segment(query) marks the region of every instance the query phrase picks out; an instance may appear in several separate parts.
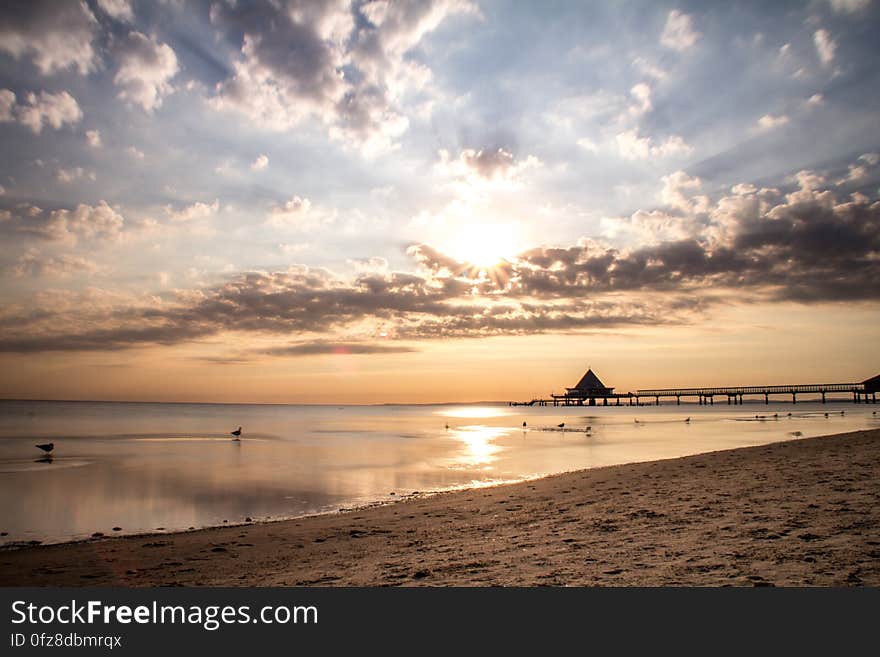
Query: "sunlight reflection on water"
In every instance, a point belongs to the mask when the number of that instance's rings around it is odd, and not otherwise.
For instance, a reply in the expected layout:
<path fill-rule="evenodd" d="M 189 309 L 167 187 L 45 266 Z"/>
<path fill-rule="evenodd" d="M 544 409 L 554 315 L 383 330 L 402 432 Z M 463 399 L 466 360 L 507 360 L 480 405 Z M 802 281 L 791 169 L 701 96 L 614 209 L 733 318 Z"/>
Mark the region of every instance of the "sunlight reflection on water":
<path fill-rule="evenodd" d="M 507 435 L 508 431 L 502 428 L 479 425 L 468 425 L 451 430 L 451 436 L 464 443 L 465 449 L 454 460 L 457 465 L 475 466 L 488 464 L 496 459 L 498 455 L 504 448 L 494 443 L 497 438 Z"/>

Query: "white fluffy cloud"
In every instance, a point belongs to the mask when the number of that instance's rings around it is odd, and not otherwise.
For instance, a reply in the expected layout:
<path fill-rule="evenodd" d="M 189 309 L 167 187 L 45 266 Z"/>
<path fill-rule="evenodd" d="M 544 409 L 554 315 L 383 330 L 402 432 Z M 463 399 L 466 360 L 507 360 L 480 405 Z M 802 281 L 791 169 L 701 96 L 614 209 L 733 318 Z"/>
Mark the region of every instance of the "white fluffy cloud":
<path fill-rule="evenodd" d="M 671 174 L 661 178 L 663 185 L 659 195 L 663 204 L 687 214 L 701 213 L 707 210 L 709 203 L 708 197 L 696 194 L 702 189 L 702 182 L 700 178 L 689 175 L 681 169 Z"/>
<path fill-rule="evenodd" d="M 830 66 L 834 59 L 837 45 L 827 30 L 823 29 L 819 29 L 814 34 L 813 40 L 820 60 L 824 67 Z"/>
<path fill-rule="evenodd" d="M 133 8 L 128 0 L 98 0 L 98 5 L 103 12 L 115 19 L 126 22 L 131 22 L 134 18 Z"/>
<path fill-rule="evenodd" d="M 264 154 L 260 154 L 250 165 L 251 170 L 258 171 L 267 168 L 269 162 L 269 158 Z"/>
<path fill-rule="evenodd" d="M 660 41 L 663 46 L 679 51 L 684 51 L 692 47 L 702 35 L 694 29 L 693 24 L 692 17 L 677 10 L 673 10 L 669 12 Z"/>
<path fill-rule="evenodd" d="M 194 220 L 207 218 L 215 214 L 219 211 L 219 200 L 216 200 L 212 203 L 196 202 L 188 206 L 176 210 L 169 206 L 164 207 L 164 211 L 171 221 L 178 223 L 193 221 Z"/>
<path fill-rule="evenodd" d="M 784 115 L 776 115 L 766 114 L 758 119 L 757 128 L 764 131 L 783 126 L 789 122 L 788 116 Z"/>
<path fill-rule="evenodd" d="M 312 205 L 309 199 L 294 195 L 291 199 L 280 205 L 275 206 L 270 210 L 269 223 L 276 226 L 291 225 L 302 221 L 309 213 Z"/>
<path fill-rule="evenodd" d="M 857 13 L 867 8 L 870 4 L 871 0 L 829 0 L 832 9 L 837 13 Z"/>
<path fill-rule="evenodd" d="M 55 176 L 56 180 L 63 184 L 69 184 L 79 180 L 84 180 L 96 181 L 96 173 L 78 166 L 77 167 L 65 168 L 60 168 L 56 171 Z"/>
<path fill-rule="evenodd" d="M 142 107 L 145 111 L 150 112 L 160 107 L 164 97 L 173 91 L 170 81 L 178 71 L 177 57 L 171 47 L 139 32 L 133 31 L 115 47 L 115 52 L 118 68 L 113 82 L 119 87 L 118 97 L 128 103 Z"/>
<path fill-rule="evenodd" d="M 616 134 L 615 140 L 621 157 L 631 160 L 643 160 L 651 158 L 659 158 L 686 155 L 693 151 L 692 147 L 687 144 L 681 136 L 671 135 L 661 142 L 657 142 L 649 136 L 640 136 L 637 127 Z"/>
<path fill-rule="evenodd" d="M 67 124 L 76 124 L 82 119 L 83 114 L 75 98 L 65 91 L 54 94 L 42 91 L 38 94 L 31 92 L 25 94 L 24 103 L 17 103 L 16 94 L 7 89 L 1 89 L 0 94 L 0 122 L 16 121 L 28 127 L 36 134 L 40 134 L 44 126 L 48 125 L 56 130 Z"/>
<path fill-rule="evenodd" d="M 651 90 L 650 86 L 645 83 L 638 83 L 631 88 L 630 93 L 634 103 L 630 105 L 629 112 L 632 116 L 640 116 L 652 110 Z"/>
<path fill-rule="evenodd" d="M 10 269 L 13 276 L 18 277 L 27 277 L 68 278 L 77 274 L 91 274 L 99 272 L 102 268 L 93 261 L 84 257 L 67 254 L 63 254 L 55 256 L 47 255 L 42 255 L 34 249 L 28 249 L 15 263 Z"/>
<path fill-rule="evenodd" d="M 94 148 L 100 148 L 102 145 L 102 141 L 100 131 L 96 129 L 97 130 L 90 130 L 85 133 L 87 141 L 90 146 Z"/>
<path fill-rule="evenodd" d="M 97 21 L 85 2 L 58 2 L 54 0 L 31 0 L 24 3 L 20 3 L 12 10 L 0 12 L 0 49 L 17 59 L 28 57 L 42 74 L 46 75 L 66 69 L 75 69 L 81 74 L 86 74 L 95 69 L 98 59 L 93 43 L 97 28 Z"/>
<path fill-rule="evenodd" d="M 347 0 L 335 0 L 321 3 L 294 2 L 286 6 L 268 5 L 258 14 L 239 7 L 217 4 L 211 8 L 212 23 L 234 34 L 242 33 L 240 57 L 232 63 L 232 75 L 217 85 L 212 104 L 216 109 L 239 111 L 268 129 L 287 130 L 307 119 L 316 119 L 324 124 L 330 136 L 370 154 L 393 148 L 397 139 L 410 125 L 401 107 L 404 94 L 418 90 L 430 76 L 430 69 L 407 58 L 407 53 L 448 16 L 457 13 L 479 13 L 467 0 L 430 0 L 426 2 L 369 2 L 355 6 Z"/>
<path fill-rule="evenodd" d="M 0 216 L 6 229 L 24 235 L 43 240 L 74 244 L 81 238 L 89 239 L 114 240 L 118 238 L 124 225 L 124 218 L 103 200 L 94 206 L 81 204 L 72 209 L 64 208 L 48 211 L 36 206 L 19 206 L 12 210 L 3 211 Z"/>

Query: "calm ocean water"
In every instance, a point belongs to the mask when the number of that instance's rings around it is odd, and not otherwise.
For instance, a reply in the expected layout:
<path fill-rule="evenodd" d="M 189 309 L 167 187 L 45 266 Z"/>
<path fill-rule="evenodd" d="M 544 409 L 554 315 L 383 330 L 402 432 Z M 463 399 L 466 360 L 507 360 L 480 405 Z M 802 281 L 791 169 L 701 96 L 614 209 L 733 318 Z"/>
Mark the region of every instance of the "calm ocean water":
<path fill-rule="evenodd" d="M 666 458 L 790 439 L 799 431 L 805 437 L 880 426 L 875 406 L 838 403 L 761 404 L 701 406 L 542 408 L 495 406 L 323 406 L 0 401 L 0 519 L 1 543 L 36 540 L 47 542 L 86 538 L 94 532 L 109 534 L 181 529 L 306 515 L 397 499 L 409 494 L 506 482 L 577 469 Z M 46 461 L 34 443 L 55 442 L 54 459 Z M 242 442 L 233 442 L 228 432 L 242 425 Z M 566 431 L 555 429 L 563 421 Z"/>

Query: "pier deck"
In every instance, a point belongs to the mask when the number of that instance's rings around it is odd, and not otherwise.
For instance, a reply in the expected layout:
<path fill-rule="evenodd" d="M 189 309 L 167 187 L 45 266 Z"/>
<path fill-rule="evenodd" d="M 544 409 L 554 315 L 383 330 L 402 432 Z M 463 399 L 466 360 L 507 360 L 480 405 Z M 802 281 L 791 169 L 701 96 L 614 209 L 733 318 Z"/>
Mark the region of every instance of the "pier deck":
<path fill-rule="evenodd" d="M 697 398 L 700 405 L 714 405 L 715 397 L 726 398 L 729 405 L 742 404 L 746 396 L 763 396 L 764 404 L 769 404 L 771 396 L 780 395 L 790 396 L 791 403 L 797 403 L 797 396 L 807 394 L 820 395 L 822 403 L 826 403 L 828 394 L 841 393 L 851 394 L 853 403 L 877 403 L 877 394 L 880 390 L 880 375 L 859 383 L 809 384 L 752 386 L 640 389 L 634 392 L 620 393 L 613 393 L 611 388 L 578 389 L 570 388 L 563 394 L 552 394 L 547 398 L 535 398 L 529 401 L 508 403 L 512 406 L 524 405 L 529 406 L 596 406 L 601 399 L 601 405 L 620 405 L 623 399 L 627 405 L 643 405 L 642 398 L 650 400 L 652 405 L 660 405 L 661 399 L 675 399 L 676 404 L 680 404 L 682 398 Z"/>

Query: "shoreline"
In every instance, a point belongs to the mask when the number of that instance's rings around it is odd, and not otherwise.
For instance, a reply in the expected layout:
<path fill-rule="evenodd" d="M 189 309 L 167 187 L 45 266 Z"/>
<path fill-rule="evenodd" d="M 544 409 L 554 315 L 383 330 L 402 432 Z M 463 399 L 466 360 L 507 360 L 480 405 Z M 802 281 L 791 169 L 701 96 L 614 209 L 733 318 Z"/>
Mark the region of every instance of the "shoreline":
<path fill-rule="evenodd" d="M 184 531 L 115 536 L 44 545 L 8 548 L 0 552 L 0 586 L 77 586 L 502 585 L 757 585 L 880 586 L 880 430 L 866 430 L 654 461 L 572 471 L 524 481 L 407 496 L 399 500 L 290 519 L 262 521 Z"/>

